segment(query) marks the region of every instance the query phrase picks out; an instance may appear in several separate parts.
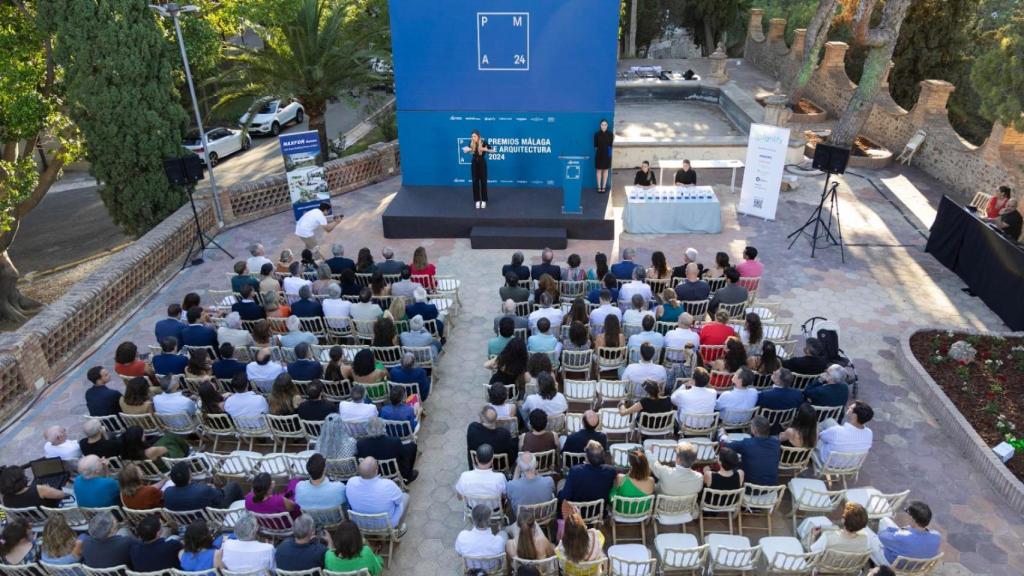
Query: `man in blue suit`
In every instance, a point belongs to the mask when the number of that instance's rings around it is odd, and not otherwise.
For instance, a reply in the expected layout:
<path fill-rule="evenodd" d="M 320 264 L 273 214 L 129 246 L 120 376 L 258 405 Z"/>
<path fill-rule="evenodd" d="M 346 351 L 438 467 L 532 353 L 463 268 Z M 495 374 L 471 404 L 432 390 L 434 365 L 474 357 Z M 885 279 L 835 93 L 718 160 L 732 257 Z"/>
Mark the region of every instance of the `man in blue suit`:
<path fill-rule="evenodd" d="M 546 247 L 542 252 L 542 263 L 531 267 L 531 278 L 538 281 L 544 274 L 548 274 L 556 281 L 561 280 L 561 269 L 557 266 L 552 264 L 553 256 L 553 251 Z"/>
<path fill-rule="evenodd" d="M 332 274 L 340 274 L 345 270 L 355 270 L 355 265 L 354 261 L 348 258 L 344 257 L 344 249 L 343 245 L 339 243 L 334 243 L 331 248 L 333 257 L 325 261 L 331 269 Z"/>
<path fill-rule="evenodd" d="M 636 251 L 632 248 L 624 248 L 622 251 L 622 261 L 611 266 L 609 271 L 619 280 L 629 281 L 633 279 L 633 270 L 638 266 L 633 261 Z"/>
<path fill-rule="evenodd" d="M 324 315 L 321 303 L 313 298 L 312 289 L 309 284 L 302 285 L 298 292 L 300 299 L 291 305 L 292 315 L 302 318 L 322 317 Z"/>
<path fill-rule="evenodd" d="M 427 302 L 427 295 L 426 290 L 421 287 L 416 289 L 413 295 L 415 303 L 406 306 L 406 315 L 409 319 L 419 314 L 425 321 L 431 320 L 435 320 L 437 327 L 437 336 L 442 337 L 444 333 L 444 326 L 442 321 L 438 319 L 439 313 L 436 305 Z"/>
<path fill-rule="evenodd" d="M 241 320 L 258 320 L 266 317 L 265 311 L 262 306 L 256 303 L 253 298 L 254 289 L 250 284 L 241 285 L 241 300 L 233 304 L 231 308 L 232 312 L 237 312 Z"/>
<path fill-rule="evenodd" d="M 771 375 L 773 386 L 769 389 L 760 391 L 757 402 L 757 406 L 772 410 L 788 410 L 796 408 L 805 402 L 803 391 L 792 388 L 794 377 L 792 372 L 784 368 L 780 368 Z M 773 434 L 779 434 L 783 427 L 776 423 L 773 427 Z"/>
<path fill-rule="evenodd" d="M 591 439 L 585 447 L 586 462 L 572 467 L 558 496 L 560 500 L 565 501 L 581 502 L 599 500 L 606 500 L 618 474 L 614 468 L 604 463 L 604 448 L 596 441 Z"/>
<path fill-rule="evenodd" d="M 166 337 L 174 337 L 179 343 L 181 340 L 181 334 L 186 325 L 180 321 L 181 307 L 179 304 L 173 303 L 167 307 L 167 318 L 158 321 L 155 326 L 155 330 L 156 342 L 161 343 Z"/>
<path fill-rule="evenodd" d="M 187 317 L 188 325 L 182 330 L 182 345 L 193 346 L 212 346 L 215 350 L 218 345 L 216 331 L 211 327 L 203 323 L 205 319 L 205 311 L 199 306 L 194 306 L 187 311 Z"/>

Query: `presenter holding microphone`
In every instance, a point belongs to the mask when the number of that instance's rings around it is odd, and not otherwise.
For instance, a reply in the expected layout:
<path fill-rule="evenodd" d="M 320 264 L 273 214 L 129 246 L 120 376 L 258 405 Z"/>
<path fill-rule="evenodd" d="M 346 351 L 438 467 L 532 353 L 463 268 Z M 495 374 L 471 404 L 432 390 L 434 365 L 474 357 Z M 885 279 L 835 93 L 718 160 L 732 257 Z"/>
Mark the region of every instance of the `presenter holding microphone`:
<path fill-rule="evenodd" d="M 614 133 L 609 130 L 609 125 L 607 119 L 601 119 L 599 129 L 594 135 L 595 163 L 597 186 L 598 193 L 605 193 L 607 189 L 608 176 L 611 165 L 612 153 L 612 147 L 614 140 Z"/>
<path fill-rule="evenodd" d="M 487 169 L 486 154 L 494 151 L 482 138 L 478 130 L 473 130 L 471 134 L 471 141 L 469 146 L 463 146 L 463 152 L 472 154 L 471 170 L 473 193 L 476 209 L 486 208 L 487 196 Z"/>

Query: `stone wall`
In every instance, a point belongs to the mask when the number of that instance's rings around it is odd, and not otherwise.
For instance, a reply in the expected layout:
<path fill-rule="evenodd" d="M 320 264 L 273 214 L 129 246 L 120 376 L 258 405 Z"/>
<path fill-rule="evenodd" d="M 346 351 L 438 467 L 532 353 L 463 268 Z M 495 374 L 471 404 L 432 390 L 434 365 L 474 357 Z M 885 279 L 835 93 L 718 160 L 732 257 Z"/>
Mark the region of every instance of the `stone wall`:
<path fill-rule="evenodd" d="M 17 330 L 0 335 L 0 417 L 8 417 L 26 404 L 33 394 L 61 375 L 85 350 L 118 324 L 162 284 L 177 272 L 195 234 L 195 227 L 190 205 L 185 205 L 127 248 L 111 256 L 107 263 L 90 277 L 73 286 L 61 299 L 46 307 Z M 368 151 L 326 163 L 327 179 L 332 194 L 341 194 L 390 177 L 399 171 L 399 155 L 397 142 L 372 145 Z M 220 194 L 226 227 L 235 225 L 289 209 L 291 205 L 285 180 L 282 175 L 223 189 Z M 218 233 L 213 207 L 208 198 L 197 194 L 200 223 L 210 235 Z"/>
<path fill-rule="evenodd" d="M 983 146 L 974 146 L 959 136 L 949 122 L 946 107 L 949 96 L 955 88 L 952 84 L 939 80 L 922 80 L 919 98 L 911 110 L 905 110 L 892 99 L 886 79 L 863 132 L 866 136 L 898 155 L 917 130 L 924 130 L 927 135 L 923 145 L 914 156 L 913 164 L 950 187 L 950 195 L 965 203 L 978 191 L 993 192 L 999 185 L 1010 184 L 1021 178 L 1015 170 L 1000 160 L 1000 152 L 1013 132 L 997 125 Z M 744 55 L 745 60 L 786 84 L 796 74 L 802 59 L 805 30 L 796 30 L 792 47 L 786 45 L 784 35 L 786 20 L 773 18 L 769 23 L 767 35 L 763 29 L 763 10 L 753 8 L 749 22 Z M 841 115 L 857 86 L 846 74 L 845 57 L 848 45 L 842 42 L 827 42 L 823 58 L 808 84 L 807 97 L 834 117 Z"/>

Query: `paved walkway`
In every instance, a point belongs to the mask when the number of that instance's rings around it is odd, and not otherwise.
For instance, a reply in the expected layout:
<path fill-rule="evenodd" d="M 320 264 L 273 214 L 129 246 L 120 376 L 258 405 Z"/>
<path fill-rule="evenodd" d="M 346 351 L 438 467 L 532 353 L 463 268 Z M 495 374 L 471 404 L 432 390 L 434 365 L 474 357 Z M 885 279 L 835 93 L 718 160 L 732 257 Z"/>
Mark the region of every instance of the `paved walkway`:
<path fill-rule="evenodd" d="M 659 248 L 676 264 L 687 246 L 697 247 L 706 263 L 721 249 L 736 257 L 747 243 L 759 247 L 768 272 L 761 293 L 764 299 L 785 301 L 782 316 L 798 325 L 811 315 L 825 316 L 842 324 L 842 345 L 854 359 L 861 378 L 860 395 L 876 408 L 875 444 L 858 484 L 888 492 L 911 488 L 911 497 L 929 502 L 935 513 L 935 526 L 944 536 L 945 574 L 1024 574 L 1024 522 L 975 474 L 942 432 L 943 425 L 921 410 L 921 400 L 909 389 L 895 363 L 896 335 L 908 326 L 927 325 L 1005 328 L 981 302 L 962 293 L 959 280 L 923 251 L 924 238 L 886 198 L 861 178 L 847 177 L 841 189 L 843 228 L 849 243 L 844 266 L 836 249 L 820 251 L 813 261 L 804 242 L 787 251 L 785 236 L 803 222 L 818 198 L 822 180 L 802 179 L 800 191 L 783 194 L 777 221 L 769 222 L 735 214 L 736 195 L 727 190 L 728 173 L 703 172 L 702 181 L 714 180 L 723 202 L 723 232 L 718 235 L 641 236 L 619 233 L 614 241 L 574 241 L 555 257 L 561 264 L 570 252 L 579 253 L 589 266 L 596 251 L 616 254 L 623 246 L 635 247 L 646 264 L 652 251 Z M 479 385 L 487 380 L 484 346 L 498 302 L 499 267 L 510 259 L 511 251 L 472 251 L 467 240 L 383 240 L 380 216 L 400 184 L 397 178 L 335 199 L 347 215 L 345 225 L 332 232 L 330 240 L 343 242 L 351 256 L 364 244 L 377 252 L 386 243 L 405 259 L 422 243 L 441 272 L 461 277 L 464 309 L 439 369 L 440 382 L 431 398 L 420 438 L 420 479 L 413 485 L 408 536 L 399 547 L 390 574 L 455 574 L 458 564 L 451 545 L 463 525 L 461 505 L 451 488 L 464 466 L 465 426 L 474 419 L 483 400 Z M 206 265 L 178 275 L 54 387 L 20 420 L 0 436 L 0 462 L 23 462 L 41 452 L 43 427 L 55 422 L 67 425 L 73 438 L 79 436 L 86 368 L 99 362 L 111 366 L 115 345 L 128 338 L 143 346 L 153 341 L 152 327 L 169 301 L 180 301 L 184 293 L 222 287 L 231 262 L 221 254 L 210 254 Z M 250 240 L 260 238 L 271 251 L 300 246 L 291 233 L 291 213 L 282 213 L 227 232 L 217 239 L 238 256 Z M 941 187 L 913 171 L 906 175 L 923 195 L 921 203 L 933 203 Z M 615 200 L 615 215 L 621 216 L 621 189 Z M 775 524 L 785 531 L 790 523 L 781 520 Z M 452 201 L 469 201 L 468 192 Z M 536 263 L 540 254 L 530 253 L 527 257 Z"/>

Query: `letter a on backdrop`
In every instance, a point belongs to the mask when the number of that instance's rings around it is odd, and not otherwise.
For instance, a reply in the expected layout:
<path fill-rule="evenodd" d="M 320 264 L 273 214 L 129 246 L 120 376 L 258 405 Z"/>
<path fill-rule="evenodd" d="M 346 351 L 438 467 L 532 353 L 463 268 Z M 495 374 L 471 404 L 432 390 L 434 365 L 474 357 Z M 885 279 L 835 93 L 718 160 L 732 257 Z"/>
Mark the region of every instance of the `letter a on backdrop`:
<path fill-rule="evenodd" d="M 774 221 L 790 133 L 790 129 L 766 124 L 752 124 L 750 129 L 745 167 L 740 199 L 737 209 L 738 212 Z"/>

